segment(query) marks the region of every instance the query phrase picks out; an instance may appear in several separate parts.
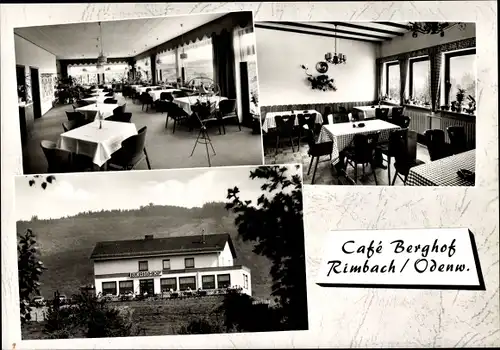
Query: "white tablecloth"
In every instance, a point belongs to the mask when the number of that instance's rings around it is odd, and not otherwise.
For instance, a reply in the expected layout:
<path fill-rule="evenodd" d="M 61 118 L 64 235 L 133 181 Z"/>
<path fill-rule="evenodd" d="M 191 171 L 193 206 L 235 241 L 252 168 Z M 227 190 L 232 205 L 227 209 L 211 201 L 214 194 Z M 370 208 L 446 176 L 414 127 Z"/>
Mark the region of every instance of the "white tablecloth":
<path fill-rule="evenodd" d="M 374 107 L 370 106 L 361 106 L 353 107 L 353 111 L 354 110 L 359 113 L 357 114 L 360 116 L 360 120 L 366 119 L 370 119 L 375 118 L 375 111 L 378 107 L 378 105 L 374 105 Z M 389 109 L 388 116 L 392 116 L 392 109 L 401 106 L 382 105 L 379 107 L 383 108 L 387 108 Z"/>
<path fill-rule="evenodd" d="M 315 110 L 297 110 L 293 111 L 272 112 L 268 112 L 263 123 L 262 128 L 264 132 L 268 132 L 268 129 L 276 128 L 276 124 L 275 117 L 278 116 L 282 116 L 295 114 L 296 116 L 295 121 L 295 125 L 299 125 L 298 114 L 315 114 L 315 124 L 323 124 L 323 119 L 322 114 Z"/>
<path fill-rule="evenodd" d="M 99 129 L 99 121 L 95 121 L 80 127 L 61 134 L 58 144 L 59 147 L 74 153 L 86 155 L 92 158 L 94 164 L 101 166 L 110 159 L 112 154 L 121 148 L 121 142 L 129 137 L 137 134 L 136 126 L 132 123 L 127 123 L 108 121 L 104 120 L 102 123 L 102 129 Z"/>
<path fill-rule="evenodd" d="M 76 108 L 75 111 L 83 113 L 86 117 L 87 118 L 93 118 L 96 114 L 96 112 L 100 112 L 102 115 L 104 119 L 108 118 L 113 115 L 113 110 L 119 106 L 119 104 L 115 104 L 93 103 L 92 104 L 82 107 Z"/>
<path fill-rule="evenodd" d="M 155 87 L 156 88 L 160 86 L 149 86 L 145 87 L 141 86 L 137 86 L 136 88 L 135 86 L 135 90 L 140 94 L 143 94 L 141 93 L 146 92 L 147 89 L 152 89 L 152 91 Z"/>
<path fill-rule="evenodd" d="M 104 96 L 108 93 L 92 93 L 93 96 L 82 100 L 87 101 L 95 103 L 103 103 L 104 99 L 109 98 Z"/>
<path fill-rule="evenodd" d="M 149 94 L 153 99 L 155 101 L 160 99 L 160 97 L 161 93 L 165 92 L 167 93 L 171 93 L 176 91 L 180 91 L 181 90 L 171 88 L 173 89 L 171 89 L 153 90 L 149 92 Z"/>
<path fill-rule="evenodd" d="M 366 125 L 363 127 L 353 127 L 353 124 L 359 125 L 359 122 L 353 123 L 351 122 L 332 124 L 323 125 L 320 134 L 318 138 L 318 142 L 326 142 L 333 141 L 332 160 L 332 164 L 336 164 L 339 160 L 339 153 L 347 147 L 352 141 L 355 134 L 367 134 L 374 133 L 381 130 L 381 134 L 379 137 L 379 141 L 384 141 L 389 139 L 390 130 L 399 129 L 399 126 L 377 119 L 374 120 L 369 120 L 362 122 Z"/>
<path fill-rule="evenodd" d="M 475 173 L 475 150 L 465 152 L 447 157 L 411 168 L 408 177 L 406 185 L 411 186 L 474 186 L 474 182 L 463 179 L 456 173 L 460 170 L 465 169 Z"/>
<path fill-rule="evenodd" d="M 104 91 L 104 89 L 100 88 L 97 88 L 90 90 L 94 93 L 100 93 Z"/>
<path fill-rule="evenodd" d="M 198 98 L 200 97 L 197 96 L 192 96 L 188 97 L 184 97 L 174 98 L 173 102 L 175 103 L 190 115 L 192 114 L 191 105 L 196 103 Z M 218 108 L 219 101 L 226 100 L 228 99 L 226 97 L 218 96 L 212 96 L 210 97 L 201 97 L 200 100 L 202 102 L 206 102 L 210 101 L 212 103 L 216 102 L 216 108 Z"/>

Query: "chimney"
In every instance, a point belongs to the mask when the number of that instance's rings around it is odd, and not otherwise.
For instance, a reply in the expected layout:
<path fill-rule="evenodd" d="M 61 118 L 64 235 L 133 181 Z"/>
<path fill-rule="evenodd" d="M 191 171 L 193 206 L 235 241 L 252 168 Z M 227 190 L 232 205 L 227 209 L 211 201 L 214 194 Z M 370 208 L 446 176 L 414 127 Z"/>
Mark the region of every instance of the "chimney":
<path fill-rule="evenodd" d="M 145 235 L 145 240 L 152 240 L 154 237 L 154 235 Z"/>
<path fill-rule="evenodd" d="M 205 238 L 205 229 L 202 229 L 202 232 L 201 243 L 204 244 L 206 243 Z"/>

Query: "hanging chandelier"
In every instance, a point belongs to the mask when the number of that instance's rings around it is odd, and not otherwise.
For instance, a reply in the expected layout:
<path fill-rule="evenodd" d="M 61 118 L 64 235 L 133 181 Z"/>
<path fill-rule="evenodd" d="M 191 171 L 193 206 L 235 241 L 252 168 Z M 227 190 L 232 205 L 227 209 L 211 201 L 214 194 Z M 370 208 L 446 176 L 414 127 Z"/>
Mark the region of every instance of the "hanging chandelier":
<path fill-rule="evenodd" d="M 183 24 L 181 24 L 181 28 L 182 32 L 181 36 L 182 46 L 182 53 L 180 55 L 180 59 L 183 60 L 187 59 L 188 56 L 187 55 L 184 51 L 184 47 L 183 32 Z"/>
<path fill-rule="evenodd" d="M 325 59 L 328 63 L 336 65 L 339 64 L 345 64 L 346 62 L 346 55 L 345 55 L 341 53 L 337 53 L 337 38 L 336 33 L 337 25 L 335 25 L 335 43 L 334 52 L 327 52 L 325 55 Z"/>
<path fill-rule="evenodd" d="M 412 37 L 416 38 L 418 35 L 418 33 L 425 34 L 429 34 L 433 35 L 438 34 L 442 37 L 444 37 L 444 31 L 452 28 L 458 26 L 460 30 L 464 30 L 466 26 L 465 23 L 461 23 L 457 22 L 458 23 L 440 22 L 410 22 L 408 26 L 408 30 L 412 32 Z"/>
<path fill-rule="evenodd" d="M 100 38 L 99 36 L 98 41 L 100 41 L 100 53 L 97 59 L 97 63 L 98 67 L 103 67 L 101 66 L 107 63 L 107 58 L 103 53 L 103 44 L 102 33 L 102 29 L 101 22 L 98 22 L 99 24 Z"/>

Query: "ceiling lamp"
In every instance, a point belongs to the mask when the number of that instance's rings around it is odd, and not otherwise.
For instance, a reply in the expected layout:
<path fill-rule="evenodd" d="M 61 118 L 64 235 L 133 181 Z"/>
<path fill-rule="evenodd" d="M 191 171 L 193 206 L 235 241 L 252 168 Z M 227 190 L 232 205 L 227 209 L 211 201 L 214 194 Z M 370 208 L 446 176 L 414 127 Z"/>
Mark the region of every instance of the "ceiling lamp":
<path fill-rule="evenodd" d="M 180 59 L 183 60 L 187 59 L 188 56 L 187 55 L 184 51 L 184 43 L 183 36 L 184 32 L 182 28 L 181 30 L 182 30 L 181 38 L 182 44 L 182 53 L 180 55 Z M 183 26 L 183 24 L 181 24 L 181 29 Z"/>
<path fill-rule="evenodd" d="M 418 33 L 425 34 L 429 34 L 433 35 L 438 34 L 442 37 L 444 37 L 444 31 L 452 28 L 453 27 L 458 26 L 460 30 L 464 30 L 466 26 L 465 23 L 461 23 L 457 22 L 458 23 L 440 22 L 410 22 L 408 26 L 408 30 L 412 32 L 412 37 L 416 38 L 418 35 Z"/>
<path fill-rule="evenodd" d="M 107 57 L 103 55 L 103 44 L 102 33 L 102 29 L 101 22 L 97 22 L 99 23 L 100 37 L 100 39 L 98 39 L 100 42 L 100 53 L 97 59 L 97 64 L 100 65 L 98 64 L 102 65 L 107 63 Z"/>
<path fill-rule="evenodd" d="M 345 55 L 341 53 L 337 53 L 337 38 L 336 33 L 337 25 L 335 25 L 335 43 L 334 52 L 327 52 L 325 55 L 325 59 L 328 63 L 336 65 L 339 64 L 345 64 L 346 62 L 346 57 Z"/>

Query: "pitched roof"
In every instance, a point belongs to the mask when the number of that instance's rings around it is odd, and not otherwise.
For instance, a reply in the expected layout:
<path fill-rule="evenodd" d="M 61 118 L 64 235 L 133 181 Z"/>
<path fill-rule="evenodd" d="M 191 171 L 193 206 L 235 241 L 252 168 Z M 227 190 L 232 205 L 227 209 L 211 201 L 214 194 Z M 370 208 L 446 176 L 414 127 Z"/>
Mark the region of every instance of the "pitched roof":
<path fill-rule="evenodd" d="M 208 234 L 204 235 L 204 244 L 202 241 L 202 235 L 169 237 L 163 238 L 149 238 L 133 240 L 106 241 L 98 242 L 95 247 L 89 259 L 96 260 L 139 257 L 178 254 L 186 254 L 201 253 L 218 252 L 223 251 L 227 241 L 234 259 L 236 256 L 235 251 L 229 234 L 225 233 L 223 234 Z"/>

